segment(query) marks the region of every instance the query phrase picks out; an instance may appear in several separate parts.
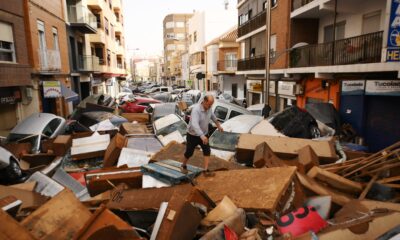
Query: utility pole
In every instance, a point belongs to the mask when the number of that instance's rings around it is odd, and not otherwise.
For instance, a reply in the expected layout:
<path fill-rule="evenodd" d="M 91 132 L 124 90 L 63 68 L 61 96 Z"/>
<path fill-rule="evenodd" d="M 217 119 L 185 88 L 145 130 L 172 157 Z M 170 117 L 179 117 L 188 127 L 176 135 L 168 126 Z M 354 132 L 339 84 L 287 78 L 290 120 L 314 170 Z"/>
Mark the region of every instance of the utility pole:
<path fill-rule="evenodd" d="M 263 85 L 264 81 L 262 81 L 262 96 L 264 100 L 264 103 L 269 105 L 269 88 L 270 82 L 269 84 L 270 76 L 270 48 L 271 28 L 271 0 L 269 0 L 265 3 L 267 4 L 266 9 L 266 46 L 265 67 L 266 71 L 265 76 L 265 85 L 264 83 Z"/>

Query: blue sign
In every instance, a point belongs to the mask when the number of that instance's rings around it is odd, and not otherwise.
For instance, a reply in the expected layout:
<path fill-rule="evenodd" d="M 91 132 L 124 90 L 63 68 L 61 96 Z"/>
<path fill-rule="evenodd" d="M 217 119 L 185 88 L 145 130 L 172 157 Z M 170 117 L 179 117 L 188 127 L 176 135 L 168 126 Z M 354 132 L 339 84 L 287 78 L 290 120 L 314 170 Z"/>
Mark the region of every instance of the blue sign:
<path fill-rule="evenodd" d="M 388 36 L 388 41 L 387 60 L 389 62 L 400 62 L 400 0 L 392 0 L 392 2 L 389 27 Z"/>

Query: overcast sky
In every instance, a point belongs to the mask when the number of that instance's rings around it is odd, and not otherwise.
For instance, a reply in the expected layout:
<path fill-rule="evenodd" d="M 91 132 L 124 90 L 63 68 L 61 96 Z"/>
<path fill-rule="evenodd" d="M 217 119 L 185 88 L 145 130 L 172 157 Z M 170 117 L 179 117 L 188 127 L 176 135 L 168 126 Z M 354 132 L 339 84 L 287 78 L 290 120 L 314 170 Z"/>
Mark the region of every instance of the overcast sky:
<path fill-rule="evenodd" d="M 163 44 L 163 28 L 162 24 L 165 16 L 172 13 L 193 13 L 193 9 L 197 11 L 211 9 L 223 9 L 225 0 L 123 0 L 124 22 L 124 28 L 126 37 L 126 43 L 128 50 L 127 55 L 132 55 L 132 54 L 144 56 L 148 55 L 149 56 L 156 54 L 162 54 Z M 229 0 L 229 8 L 236 8 L 237 0 Z"/>

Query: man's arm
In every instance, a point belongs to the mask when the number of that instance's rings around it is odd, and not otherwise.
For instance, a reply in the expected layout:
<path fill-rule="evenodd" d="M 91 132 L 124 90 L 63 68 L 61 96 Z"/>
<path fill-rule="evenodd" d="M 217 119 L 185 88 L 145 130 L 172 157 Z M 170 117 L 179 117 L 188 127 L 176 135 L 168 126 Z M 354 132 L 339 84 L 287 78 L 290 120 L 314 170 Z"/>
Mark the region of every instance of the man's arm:
<path fill-rule="evenodd" d="M 211 112 L 211 119 L 216 125 L 218 130 L 222 132 L 224 131 L 223 128 L 222 128 L 220 123 L 213 112 Z"/>

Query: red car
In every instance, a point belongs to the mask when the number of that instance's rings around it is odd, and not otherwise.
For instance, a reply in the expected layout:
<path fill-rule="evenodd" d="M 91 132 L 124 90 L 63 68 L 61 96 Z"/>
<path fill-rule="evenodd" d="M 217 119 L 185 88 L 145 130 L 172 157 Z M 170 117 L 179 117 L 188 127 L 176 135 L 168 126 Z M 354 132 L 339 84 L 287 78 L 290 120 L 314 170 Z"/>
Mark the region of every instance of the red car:
<path fill-rule="evenodd" d="M 150 104 L 161 103 L 161 102 L 155 99 L 149 98 L 140 97 L 136 97 L 132 99 L 119 106 L 119 108 L 123 110 L 123 112 L 130 113 L 142 113 Z"/>

